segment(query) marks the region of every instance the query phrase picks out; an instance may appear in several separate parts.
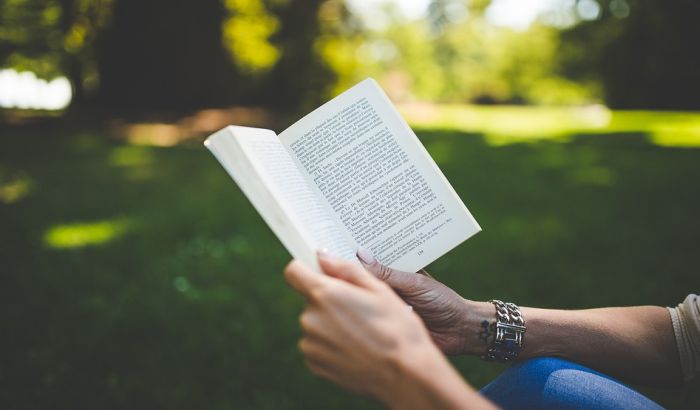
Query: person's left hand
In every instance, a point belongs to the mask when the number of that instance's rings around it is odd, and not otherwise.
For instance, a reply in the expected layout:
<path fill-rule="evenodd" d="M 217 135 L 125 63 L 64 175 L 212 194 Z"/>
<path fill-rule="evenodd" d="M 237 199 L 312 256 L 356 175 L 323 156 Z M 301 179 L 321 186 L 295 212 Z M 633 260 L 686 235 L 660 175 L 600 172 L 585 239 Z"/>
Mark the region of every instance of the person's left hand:
<path fill-rule="evenodd" d="M 420 372 L 424 363 L 430 363 L 430 368 L 447 362 L 434 344 L 419 317 L 385 284 L 356 263 L 330 258 L 319 253 L 320 266 L 327 275 L 316 273 L 298 261 L 292 261 L 286 268 L 284 274 L 289 284 L 307 299 L 307 306 L 300 319 L 304 335 L 299 345 L 311 371 L 356 393 L 372 396 L 391 406 L 396 405 L 397 398 L 408 397 L 404 392 L 396 391 L 408 388 L 408 376 Z"/>

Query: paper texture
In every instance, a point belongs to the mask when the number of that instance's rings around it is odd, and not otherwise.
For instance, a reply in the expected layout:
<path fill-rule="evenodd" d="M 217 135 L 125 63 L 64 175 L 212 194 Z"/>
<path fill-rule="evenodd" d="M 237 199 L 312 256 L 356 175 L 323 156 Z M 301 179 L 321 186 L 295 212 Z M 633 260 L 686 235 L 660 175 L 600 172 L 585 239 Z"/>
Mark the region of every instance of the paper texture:
<path fill-rule="evenodd" d="M 316 267 L 315 250 L 326 247 L 330 252 L 348 259 L 355 259 L 355 250 L 350 244 L 342 230 L 328 213 L 320 197 L 310 187 L 275 134 L 269 130 L 230 126 L 207 139 L 205 144 L 220 161 L 286 248 L 296 258 L 301 260 L 310 266 Z"/>
<path fill-rule="evenodd" d="M 379 261 L 399 270 L 416 271 L 426 266 L 480 230 L 479 226 L 413 132 L 401 117 L 374 80 L 367 79 L 314 111 L 280 134 L 280 138 L 306 179 L 311 182 L 314 190 L 325 199 L 326 205 L 355 246 L 360 245 L 371 250 Z"/>

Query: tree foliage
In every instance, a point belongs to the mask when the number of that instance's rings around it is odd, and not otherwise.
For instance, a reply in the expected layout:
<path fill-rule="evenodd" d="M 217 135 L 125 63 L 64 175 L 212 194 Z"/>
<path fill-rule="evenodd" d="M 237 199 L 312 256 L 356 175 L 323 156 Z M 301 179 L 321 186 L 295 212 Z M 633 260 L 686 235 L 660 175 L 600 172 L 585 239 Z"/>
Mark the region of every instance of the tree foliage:
<path fill-rule="evenodd" d="M 111 25 L 100 36 L 98 63 L 101 85 L 99 95 L 101 104 L 115 112 L 166 111 L 177 111 L 226 103 L 237 84 L 236 72 L 222 44 L 222 27 L 225 9 L 218 0 L 150 0 L 145 2 L 138 0 L 118 0 L 115 4 Z"/>
<path fill-rule="evenodd" d="M 489 103 L 530 103 L 543 104 L 584 103 L 596 100 L 596 88 L 584 83 L 577 83 L 556 73 L 559 42 L 557 29 L 537 23 L 524 32 L 488 24 L 484 12 L 489 2 L 472 2 L 469 7 L 458 7 L 462 2 L 442 0 L 433 2 L 427 20 L 407 21 L 395 10 L 387 9 L 386 13 L 393 22 L 384 29 L 368 33 L 368 44 L 361 51 L 366 63 L 366 73 L 385 78 L 389 88 L 396 82 L 409 83 L 414 95 L 394 95 L 395 99 L 408 98 L 426 99 L 452 103 L 476 102 Z"/>
<path fill-rule="evenodd" d="M 575 80 L 599 82 L 603 89 L 605 100 L 612 108 L 700 109 L 700 48 L 697 43 L 700 38 L 700 25 L 696 22 L 700 12 L 700 3 L 692 0 L 668 0 L 661 2 L 641 0 L 598 0 L 602 12 L 598 19 L 581 23 L 563 32 L 561 59 L 564 73 Z"/>
<path fill-rule="evenodd" d="M 101 107 L 118 114 L 181 113 L 205 107 L 232 105 L 259 105 L 286 111 L 303 112 L 369 74 L 381 79 L 396 99 L 416 98 L 448 102 L 575 104 L 603 101 L 616 108 L 700 108 L 700 49 L 696 45 L 700 30 L 694 19 L 700 14 L 700 3 L 690 0 L 647 1 L 641 0 L 579 0 L 560 3 L 561 10 L 571 17 L 567 27 L 545 17 L 525 31 L 493 26 L 486 16 L 491 0 L 431 0 L 426 19 L 408 20 L 388 3 L 382 12 L 389 24 L 373 28 L 349 11 L 344 0 L 148 0 L 0 0 L 0 66 L 31 71 L 46 79 L 66 74 L 74 86 L 73 107 Z"/>
<path fill-rule="evenodd" d="M 0 0 L 0 66 L 8 67 L 35 72 L 38 76 L 49 79 L 66 74 L 72 81 L 74 88 L 74 103 L 79 104 L 83 100 L 84 92 L 97 89 L 97 76 L 95 60 L 95 46 L 99 32 L 109 22 L 113 0 Z"/>
<path fill-rule="evenodd" d="M 335 71 L 327 61 L 329 39 L 348 32 L 344 22 L 349 16 L 342 0 L 312 0 L 300 5 L 288 0 L 55 0 L 0 0 L 0 66 L 32 71 L 44 79 L 67 74 L 75 87 L 76 103 L 83 104 L 83 97 L 89 97 L 88 103 L 121 114 L 164 112 L 175 114 L 198 108 L 237 104 L 258 104 L 295 110 L 319 101 L 332 87 L 336 79 Z"/>

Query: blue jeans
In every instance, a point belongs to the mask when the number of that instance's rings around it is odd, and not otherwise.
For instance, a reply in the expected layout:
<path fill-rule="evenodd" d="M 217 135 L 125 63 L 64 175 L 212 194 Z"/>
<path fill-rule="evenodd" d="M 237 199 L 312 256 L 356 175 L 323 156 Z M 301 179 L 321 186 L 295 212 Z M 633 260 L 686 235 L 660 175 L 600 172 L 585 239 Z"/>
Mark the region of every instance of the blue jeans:
<path fill-rule="evenodd" d="M 536 358 L 514 365 L 482 389 L 481 393 L 503 408 L 510 409 L 662 409 L 659 405 L 632 389 L 610 377 L 572 362 L 555 358 Z"/>

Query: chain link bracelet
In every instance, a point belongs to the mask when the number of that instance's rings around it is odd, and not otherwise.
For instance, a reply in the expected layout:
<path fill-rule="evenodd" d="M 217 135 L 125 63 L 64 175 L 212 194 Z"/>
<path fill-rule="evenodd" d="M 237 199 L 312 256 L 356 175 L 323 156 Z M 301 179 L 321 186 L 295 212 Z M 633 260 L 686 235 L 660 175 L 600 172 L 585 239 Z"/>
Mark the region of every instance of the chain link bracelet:
<path fill-rule="evenodd" d="M 522 348 L 526 327 L 519 307 L 512 303 L 505 303 L 499 300 L 489 300 L 494 304 L 496 311 L 495 337 L 493 343 L 481 358 L 487 361 L 512 362 L 516 359 Z"/>

